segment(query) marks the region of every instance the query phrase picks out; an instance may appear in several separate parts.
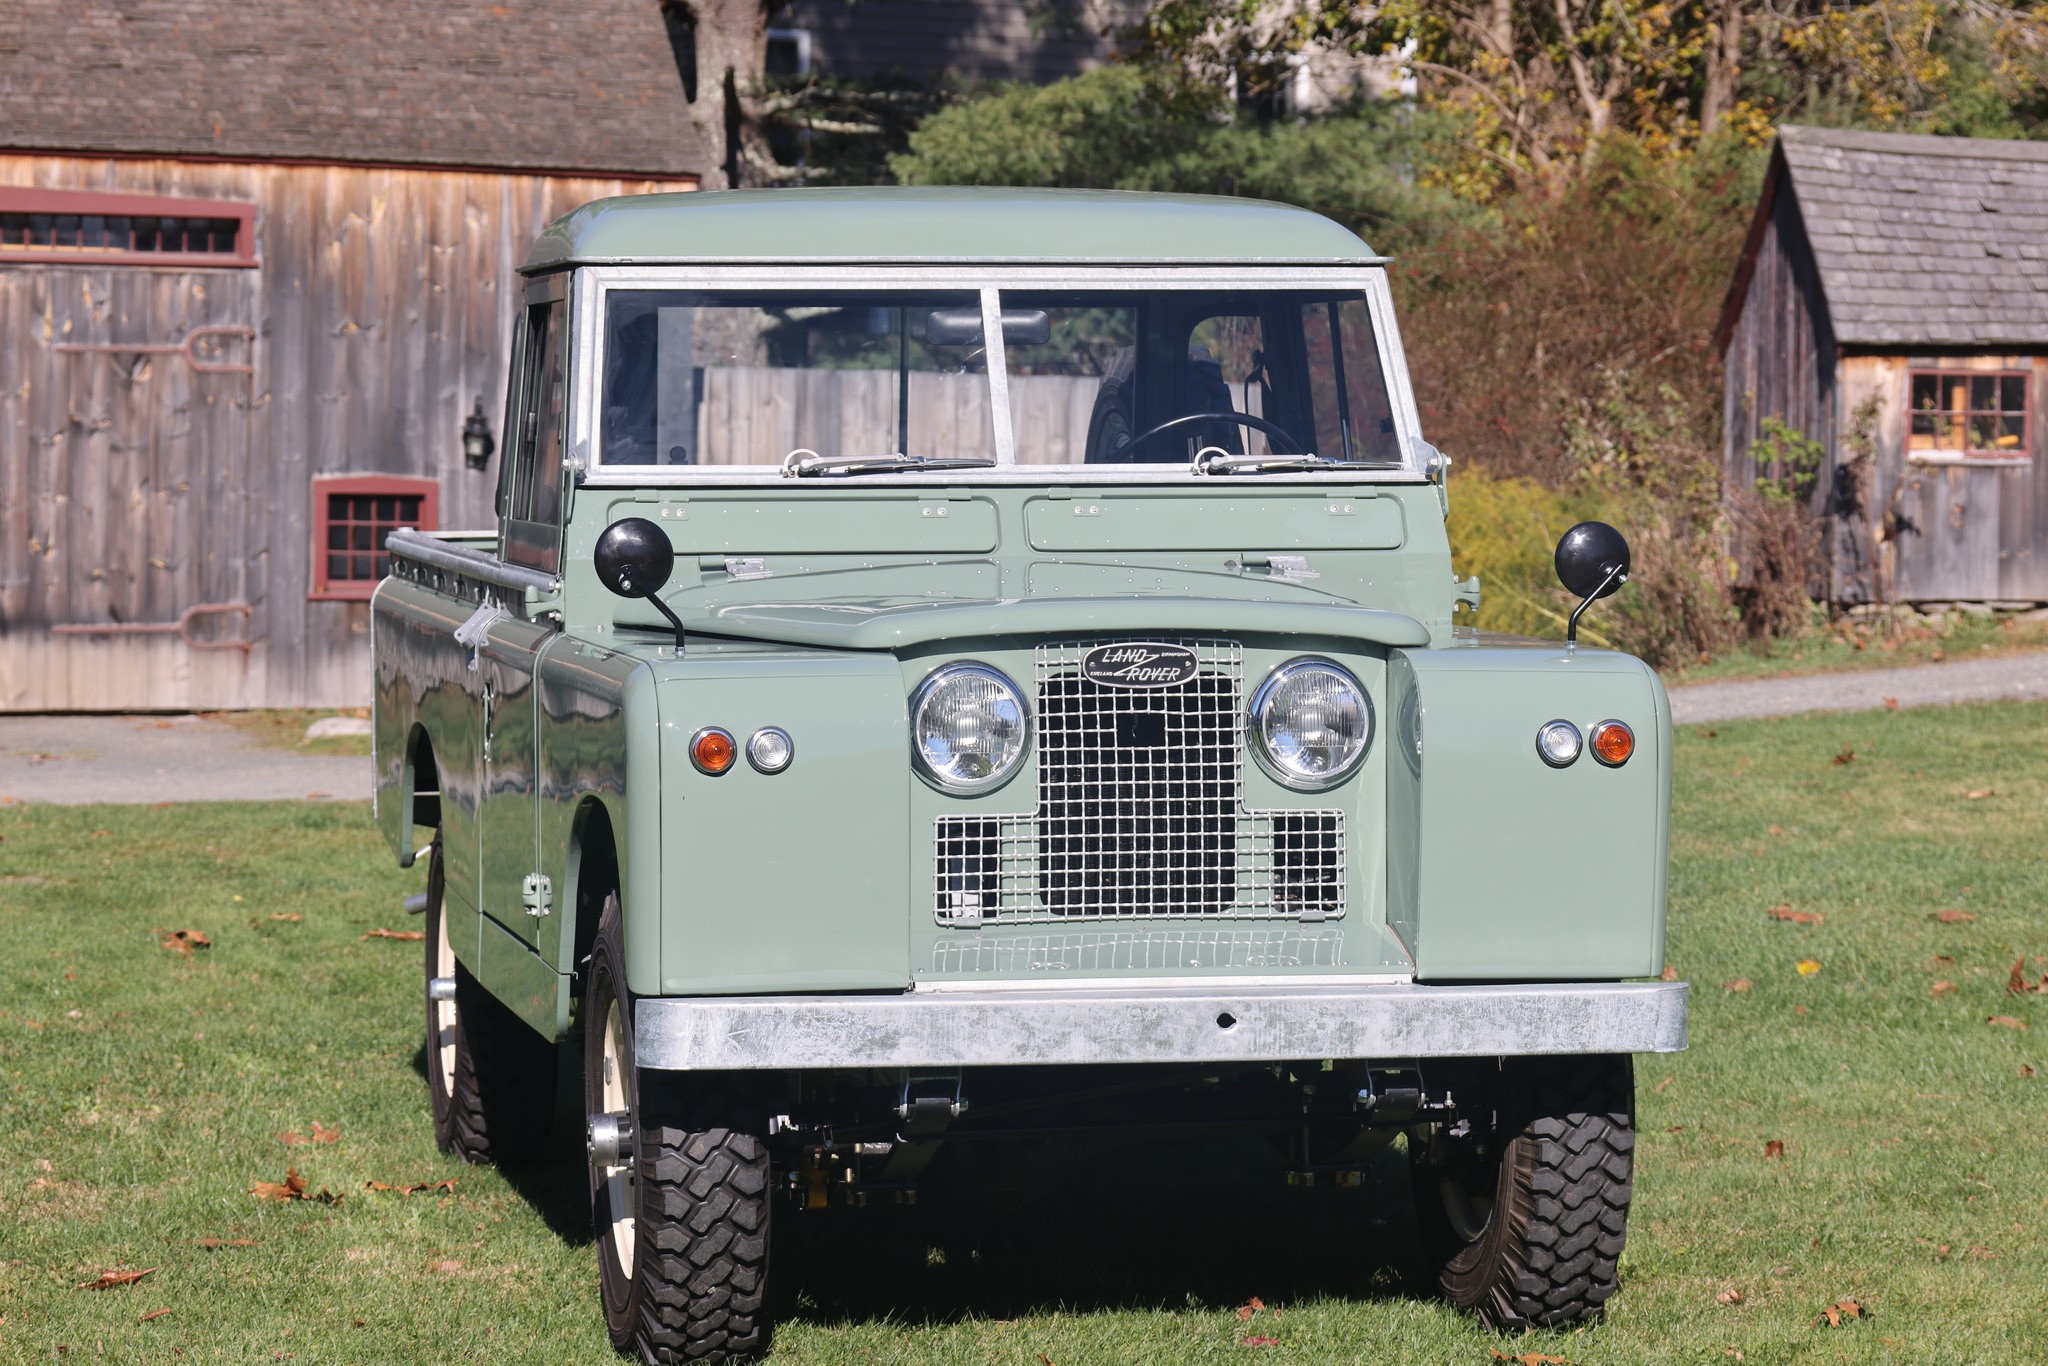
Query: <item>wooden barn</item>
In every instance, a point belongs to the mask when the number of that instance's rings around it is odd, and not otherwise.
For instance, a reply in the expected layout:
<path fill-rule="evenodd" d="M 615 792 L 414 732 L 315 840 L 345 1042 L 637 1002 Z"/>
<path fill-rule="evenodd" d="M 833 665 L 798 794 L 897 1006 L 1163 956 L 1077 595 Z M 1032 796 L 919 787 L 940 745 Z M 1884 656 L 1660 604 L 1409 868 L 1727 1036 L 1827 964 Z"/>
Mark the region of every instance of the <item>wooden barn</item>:
<path fill-rule="evenodd" d="M 1877 603 L 2031 605 L 2048 601 L 2048 440 L 2039 418 L 2048 396 L 2048 144 L 1786 127 L 1781 132 L 1716 337 L 1725 371 L 1725 487 L 1748 490 L 1761 477 L 1797 486 L 1803 475 L 1784 464 L 1819 447 L 1811 499 L 1826 528 L 1826 596 L 1839 605 Z"/>
<path fill-rule="evenodd" d="M 502 424 L 512 271 L 546 221 L 599 195 L 693 187 L 704 163 L 660 10 L 651 0 L 420 5 L 394 0 L 254 6 L 217 0 L 19 0 L 0 8 L 0 710 L 197 709 L 364 704 L 369 699 L 368 602 L 390 525 L 489 526 L 495 474 L 465 462 L 463 429 L 478 407 L 495 440 Z"/>

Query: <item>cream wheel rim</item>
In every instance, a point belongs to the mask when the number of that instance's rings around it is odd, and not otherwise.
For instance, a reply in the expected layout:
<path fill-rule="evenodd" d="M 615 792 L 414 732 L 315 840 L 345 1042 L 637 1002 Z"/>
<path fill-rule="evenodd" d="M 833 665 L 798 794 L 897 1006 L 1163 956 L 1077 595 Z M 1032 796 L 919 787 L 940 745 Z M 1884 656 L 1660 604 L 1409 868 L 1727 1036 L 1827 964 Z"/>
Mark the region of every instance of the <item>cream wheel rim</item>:
<path fill-rule="evenodd" d="M 635 1186 L 634 1165 L 629 1152 L 622 1163 L 601 1168 L 610 1220 L 610 1246 L 621 1275 L 632 1275 L 635 1243 Z M 602 1039 L 602 1072 L 601 1093 L 604 1112 L 616 1115 L 630 1113 L 622 1023 L 618 1000 L 612 999 L 607 1006 Z"/>
<path fill-rule="evenodd" d="M 456 1003 L 452 1000 L 437 1000 L 430 997 L 430 1009 L 434 1035 L 432 1042 L 438 1063 L 436 1083 L 444 1100 L 453 1098 L 456 1045 Z M 451 981 L 455 977 L 456 963 L 448 933 L 447 917 L 443 908 L 435 914 L 434 978 Z"/>

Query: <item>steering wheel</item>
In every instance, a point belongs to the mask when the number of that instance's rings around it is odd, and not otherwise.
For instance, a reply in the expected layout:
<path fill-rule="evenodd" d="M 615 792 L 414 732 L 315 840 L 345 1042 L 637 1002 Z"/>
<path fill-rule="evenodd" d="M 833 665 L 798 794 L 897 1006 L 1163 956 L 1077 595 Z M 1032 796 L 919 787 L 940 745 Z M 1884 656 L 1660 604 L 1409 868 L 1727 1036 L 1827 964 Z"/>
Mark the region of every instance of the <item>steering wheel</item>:
<path fill-rule="evenodd" d="M 1129 452 L 1155 437 L 1182 427 L 1211 422 L 1224 422 L 1256 430 L 1285 443 L 1285 449 L 1278 454 L 1303 454 L 1297 442 L 1285 429 L 1265 418 L 1245 413 L 1227 412 L 1185 414 L 1159 423 L 1133 438 L 1115 454 L 1127 460 Z"/>

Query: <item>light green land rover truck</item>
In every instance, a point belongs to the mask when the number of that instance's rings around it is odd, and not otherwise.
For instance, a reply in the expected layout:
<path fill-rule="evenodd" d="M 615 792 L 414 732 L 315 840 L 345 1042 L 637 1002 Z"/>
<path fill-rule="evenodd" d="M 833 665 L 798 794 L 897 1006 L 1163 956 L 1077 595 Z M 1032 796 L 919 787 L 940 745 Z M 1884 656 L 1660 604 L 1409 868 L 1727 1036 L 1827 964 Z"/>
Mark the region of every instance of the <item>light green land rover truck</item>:
<path fill-rule="evenodd" d="M 1447 460 L 1423 440 L 1381 257 L 1314 213 L 1242 200 L 1023 190 L 822 189 L 653 196 L 591 203 L 547 229 L 523 268 L 494 531 L 394 534 L 373 611 L 378 818 L 402 864 L 426 858 L 426 1061 L 437 1138 L 469 1160 L 514 1161 L 546 1145 L 558 1072 L 580 1047 L 601 1297 L 614 1343 L 644 1360 L 737 1360 L 767 1348 L 776 1222 L 913 1197 L 931 1162 L 1029 1172 L 1033 1147 L 1115 1131 L 1270 1130 L 1296 1180 L 1345 1185 L 1398 1136 L 1406 1141 L 1423 1235 L 1445 1294 L 1501 1328 L 1590 1317 L 1615 1289 L 1632 1181 L 1632 1055 L 1684 1047 L 1688 990 L 1663 969 L 1671 721 L 1659 679 L 1633 657 L 1463 629 L 1445 529 Z M 1609 527 L 1585 523 L 1559 546 L 1559 573 L 1586 605 L 1626 580 L 1627 546 Z"/>

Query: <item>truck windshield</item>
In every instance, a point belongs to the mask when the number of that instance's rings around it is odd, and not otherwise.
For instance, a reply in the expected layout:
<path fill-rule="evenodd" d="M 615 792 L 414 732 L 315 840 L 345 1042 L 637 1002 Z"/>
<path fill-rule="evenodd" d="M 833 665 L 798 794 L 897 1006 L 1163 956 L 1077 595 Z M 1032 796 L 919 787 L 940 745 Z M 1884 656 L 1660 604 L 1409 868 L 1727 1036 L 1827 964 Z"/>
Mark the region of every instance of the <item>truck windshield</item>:
<path fill-rule="evenodd" d="M 1187 464 L 1199 451 L 1397 464 L 1403 459 L 1369 306 L 1359 291 L 1126 290 L 1001 290 L 1000 392 L 992 394 L 982 297 L 974 291 L 905 292 L 612 290 L 607 298 L 600 440 L 603 465 L 780 465 L 796 450 L 827 457 L 1013 458 L 1022 465 Z M 994 423 L 1006 410 L 1011 430 L 998 442 Z"/>

